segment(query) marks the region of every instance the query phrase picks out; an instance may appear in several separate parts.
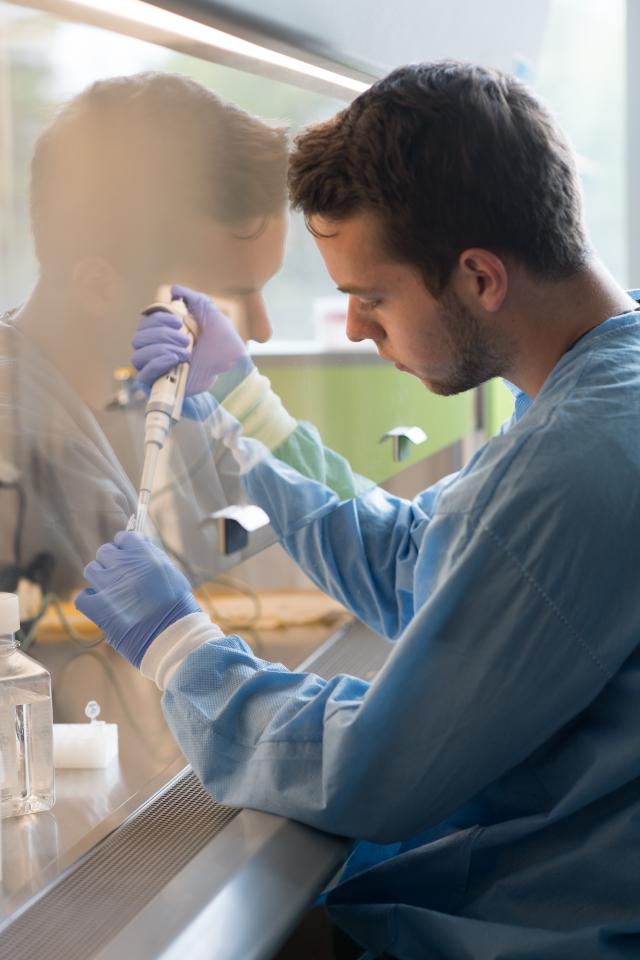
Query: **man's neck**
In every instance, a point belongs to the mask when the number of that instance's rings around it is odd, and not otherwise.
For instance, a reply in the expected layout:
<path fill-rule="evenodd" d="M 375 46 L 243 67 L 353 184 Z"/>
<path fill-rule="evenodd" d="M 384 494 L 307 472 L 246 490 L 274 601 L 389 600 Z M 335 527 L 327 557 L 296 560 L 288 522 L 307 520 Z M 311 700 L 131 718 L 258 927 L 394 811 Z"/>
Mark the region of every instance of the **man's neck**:
<path fill-rule="evenodd" d="M 537 283 L 530 275 L 519 278 L 517 296 L 523 306 L 517 334 L 518 348 L 512 369 L 504 375 L 532 398 L 537 395 L 548 376 L 559 361 L 580 338 L 609 318 L 635 309 L 638 305 L 615 281 L 599 261 L 593 260 L 574 277 L 554 283 Z"/>
<path fill-rule="evenodd" d="M 140 306 L 122 307 L 118 310 L 119 316 L 103 317 L 98 321 L 84 314 L 67 295 L 40 283 L 16 316 L 15 321 L 18 327 L 75 390 L 83 401 L 94 411 L 102 410 L 113 394 L 113 371 L 118 367 L 128 364 L 131 351 L 131 340 Z"/>

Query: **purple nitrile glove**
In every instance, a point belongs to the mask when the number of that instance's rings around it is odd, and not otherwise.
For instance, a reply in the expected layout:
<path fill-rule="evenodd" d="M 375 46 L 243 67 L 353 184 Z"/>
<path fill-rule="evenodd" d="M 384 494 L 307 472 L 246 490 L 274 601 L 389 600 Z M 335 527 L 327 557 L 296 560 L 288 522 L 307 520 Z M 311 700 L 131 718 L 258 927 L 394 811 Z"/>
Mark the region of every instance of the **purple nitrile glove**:
<path fill-rule="evenodd" d="M 84 574 L 91 586 L 80 593 L 76 599 L 76 608 L 101 628 L 108 643 L 138 668 L 145 652 L 154 639 L 173 622 L 201 609 L 193 596 L 189 582 L 162 551 L 147 539 L 134 532 L 121 532 L 115 535 L 113 542 L 102 545 L 97 551 L 96 559 L 87 565 Z"/>
<path fill-rule="evenodd" d="M 172 298 L 183 300 L 188 311 L 198 325 L 198 334 L 190 354 L 187 336 L 182 332 L 180 319 L 170 312 L 160 309 L 142 316 L 132 342 L 134 349 L 131 362 L 138 372 L 138 380 L 149 387 L 162 375 L 180 363 L 189 361 L 190 369 L 186 387 L 186 397 L 208 391 L 217 375 L 241 368 L 244 376 L 253 367 L 244 343 L 229 320 L 212 302 L 207 296 L 176 284 L 172 288 Z"/>

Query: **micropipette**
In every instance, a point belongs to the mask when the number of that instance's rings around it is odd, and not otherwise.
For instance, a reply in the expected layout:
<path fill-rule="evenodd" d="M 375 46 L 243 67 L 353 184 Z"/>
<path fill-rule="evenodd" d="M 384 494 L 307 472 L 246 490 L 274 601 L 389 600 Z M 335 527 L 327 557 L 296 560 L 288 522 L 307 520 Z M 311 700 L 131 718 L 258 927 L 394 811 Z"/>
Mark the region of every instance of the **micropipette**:
<path fill-rule="evenodd" d="M 127 529 L 143 533 L 147 517 L 150 499 L 159 456 L 169 431 L 181 416 L 189 365 L 184 361 L 160 377 L 154 382 L 147 402 L 145 415 L 144 459 L 136 512 L 130 519 Z M 182 320 L 182 329 L 188 336 L 190 350 L 197 332 L 197 325 L 188 312 L 182 300 L 173 300 L 170 304 L 162 303 L 154 303 L 144 310 L 145 315 L 157 310 L 173 313 Z"/>

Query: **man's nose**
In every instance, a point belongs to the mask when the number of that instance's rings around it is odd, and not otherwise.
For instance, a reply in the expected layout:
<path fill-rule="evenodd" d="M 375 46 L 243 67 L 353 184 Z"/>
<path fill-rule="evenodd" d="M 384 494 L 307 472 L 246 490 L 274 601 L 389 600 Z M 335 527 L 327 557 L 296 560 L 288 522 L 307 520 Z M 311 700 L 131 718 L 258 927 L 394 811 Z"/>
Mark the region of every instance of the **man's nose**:
<path fill-rule="evenodd" d="M 375 340 L 376 336 L 377 324 L 362 315 L 361 309 L 357 298 L 349 296 L 347 312 L 346 332 L 347 338 L 353 342 L 360 342 L 367 339 Z"/>
<path fill-rule="evenodd" d="M 246 338 L 261 343 L 267 342 L 272 336 L 272 328 L 263 297 L 260 293 L 254 293 L 244 297 L 245 319 Z"/>

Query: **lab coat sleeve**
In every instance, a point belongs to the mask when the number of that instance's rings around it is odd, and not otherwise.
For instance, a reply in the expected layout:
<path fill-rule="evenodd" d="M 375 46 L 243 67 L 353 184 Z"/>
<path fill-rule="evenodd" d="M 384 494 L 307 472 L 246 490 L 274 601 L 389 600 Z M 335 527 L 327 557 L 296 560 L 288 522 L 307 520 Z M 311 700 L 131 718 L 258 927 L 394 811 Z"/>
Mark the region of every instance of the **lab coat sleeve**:
<path fill-rule="evenodd" d="M 249 498 L 265 510 L 284 547 L 303 570 L 322 590 L 340 602 L 374 630 L 388 638 L 396 638 L 414 616 L 413 593 L 413 573 L 420 542 L 430 518 L 430 512 L 440 492 L 451 483 L 455 475 L 444 478 L 411 502 L 395 497 L 376 487 L 361 496 L 340 500 L 332 489 L 314 480 L 301 478 L 300 474 L 271 457 L 261 462 L 246 478 Z"/>
<path fill-rule="evenodd" d="M 222 401 L 223 408 L 239 424 L 243 437 L 257 440 L 283 462 L 295 469 L 304 477 L 313 479 L 327 486 L 342 499 L 358 495 L 371 488 L 373 482 L 353 472 L 347 460 L 338 453 L 325 446 L 316 427 L 308 422 L 295 420 L 284 407 L 280 398 L 273 391 L 269 380 L 254 368 Z M 227 374 L 218 379 L 224 380 Z"/>
<path fill-rule="evenodd" d="M 297 470 L 301 475 L 318 481 L 336 493 L 340 499 L 344 500 L 361 495 L 374 487 L 374 482 L 353 471 L 348 461 L 338 453 L 325 446 L 317 429 L 314 425 L 305 421 L 298 421 L 295 429 L 280 446 L 275 449 L 274 453 L 277 458 Z"/>
<path fill-rule="evenodd" d="M 384 843 L 408 839 L 452 816 L 458 808 L 526 757 L 586 707 L 607 681 L 611 664 L 603 664 L 539 583 L 492 530 L 461 516 L 438 516 L 425 536 L 437 538 L 432 567 L 433 589 L 372 684 L 341 675 L 328 681 L 256 659 L 243 641 L 234 636 L 204 644 L 188 656 L 170 680 L 162 702 L 170 726 L 201 780 L 219 802 L 281 814 L 330 832 Z"/>

